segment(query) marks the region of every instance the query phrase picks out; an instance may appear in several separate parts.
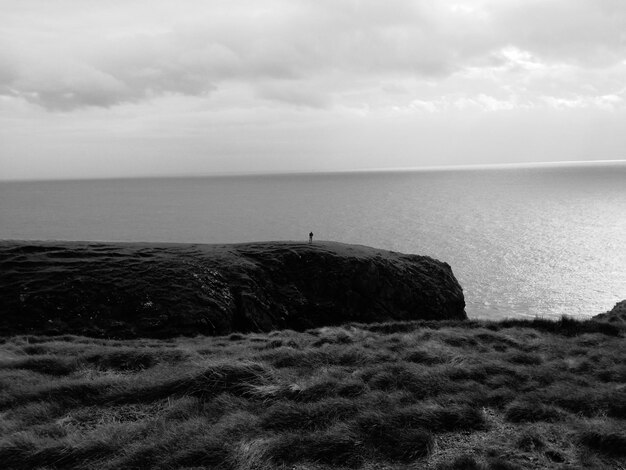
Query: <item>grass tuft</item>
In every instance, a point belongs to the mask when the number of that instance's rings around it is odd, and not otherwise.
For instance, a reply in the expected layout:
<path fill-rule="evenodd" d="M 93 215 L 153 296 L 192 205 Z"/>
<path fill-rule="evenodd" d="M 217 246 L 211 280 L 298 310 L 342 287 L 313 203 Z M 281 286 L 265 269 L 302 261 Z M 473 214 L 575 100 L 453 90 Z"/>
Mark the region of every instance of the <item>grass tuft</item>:
<path fill-rule="evenodd" d="M 514 364 L 526 365 L 530 365 L 532 366 L 536 365 L 540 365 L 543 361 L 539 355 L 521 352 L 517 352 L 509 355 L 506 358 L 507 361 Z"/>
<path fill-rule="evenodd" d="M 85 359 L 87 363 L 94 365 L 100 368 L 121 371 L 137 371 L 151 367 L 157 363 L 157 359 L 153 353 L 143 350 L 125 349 L 127 350 L 109 351 L 88 355 Z"/>
<path fill-rule="evenodd" d="M 454 391 L 456 387 L 446 375 L 420 368 L 404 362 L 399 362 L 395 364 L 385 365 L 379 365 L 364 369 L 361 376 L 364 381 L 371 389 L 384 391 L 405 390 L 411 392 L 415 398 L 422 399 L 429 397 L 435 396 L 442 393 Z"/>
<path fill-rule="evenodd" d="M 58 377 L 69 375 L 76 371 L 79 367 L 79 363 L 73 358 L 58 357 L 46 355 L 31 356 L 15 360 L 4 361 L 0 362 L 0 369 L 20 369 L 33 371 L 39 373 Z"/>
<path fill-rule="evenodd" d="M 321 402 L 300 404 L 301 403 L 277 403 L 269 409 L 262 415 L 261 422 L 261 426 L 265 429 L 277 431 L 288 431 L 300 429 L 305 430 L 324 428 L 339 420 L 344 420 L 354 415 L 358 410 L 358 404 L 351 400 L 343 399 L 328 399 Z"/>
<path fill-rule="evenodd" d="M 432 365 L 447 362 L 447 358 L 440 355 L 435 355 L 428 351 L 420 349 L 416 349 L 418 350 L 413 350 L 407 353 L 403 358 L 405 361 L 415 363 L 428 365 Z"/>
<path fill-rule="evenodd" d="M 401 408 L 390 411 L 365 411 L 357 417 L 357 424 L 362 430 L 373 429 L 387 429 L 393 427 L 402 429 L 409 428 L 420 428 L 436 433 L 487 429 L 486 421 L 481 410 L 467 405 L 459 405 L 445 406 L 435 405 L 425 406 L 418 403 L 405 408 Z"/>
<path fill-rule="evenodd" d="M 537 450 L 541 450 L 545 448 L 545 444 L 543 440 L 539 434 L 530 430 L 525 430 L 519 437 L 516 442 L 516 447 L 526 452 L 532 452 Z"/>
<path fill-rule="evenodd" d="M 564 412 L 550 405 L 544 405 L 540 403 L 528 401 L 517 400 L 508 406 L 506 410 L 506 419 L 511 422 L 515 423 L 532 422 L 544 421 L 547 422 L 553 422 L 562 420 L 566 416 Z"/>
<path fill-rule="evenodd" d="M 61 468 L 82 468 L 83 462 L 101 459 L 115 452 L 116 448 L 104 442 L 88 442 L 79 446 L 65 445 L 50 445 L 43 447 L 38 447 L 32 442 L 19 441 L 6 444 L 0 444 L 0 460 L 5 468 L 15 470 L 29 470 L 42 467 Z"/>

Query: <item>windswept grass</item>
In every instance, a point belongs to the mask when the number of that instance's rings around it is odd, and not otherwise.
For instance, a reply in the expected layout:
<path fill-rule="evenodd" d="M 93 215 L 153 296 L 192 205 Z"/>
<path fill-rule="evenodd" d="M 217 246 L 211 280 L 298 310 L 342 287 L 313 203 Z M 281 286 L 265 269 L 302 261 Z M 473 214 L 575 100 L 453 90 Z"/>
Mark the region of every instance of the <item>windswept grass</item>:
<path fill-rule="evenodd" d="M 622 333 L 614 326 L 563 319 L 557 323 L 544 320 L 490 322 L 408 322 L 323 328 L 300 333 L 288 330 L 259 334 L 153 340 L 114 341 L 65 335 L 61 337 L 23 336 L 4 338 L 0 342 L 0 467 L 8 469 L 56 469 L 181 468 L 239 470 L 362 468 L 397 468 L 507 470 L 523 468 L 617 468 L 626 466 L 626 411 L 626 344 Z"/>

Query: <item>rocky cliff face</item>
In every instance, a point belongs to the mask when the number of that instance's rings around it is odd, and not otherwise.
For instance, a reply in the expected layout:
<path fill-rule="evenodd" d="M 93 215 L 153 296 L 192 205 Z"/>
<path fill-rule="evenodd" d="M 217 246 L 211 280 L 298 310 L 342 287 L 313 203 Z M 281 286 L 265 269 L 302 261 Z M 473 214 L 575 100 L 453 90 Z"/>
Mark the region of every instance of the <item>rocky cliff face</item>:
<path fill-rule="evenodd" d="M 616 303 L 612 310 L 595 316 L 594 315 L 593 320 L 607 322 L 612 324 L 626 326 L 626 300 Z"/>
<path fill-rule="evenodd" d="M 392 320 L 433 319 L 466 319 L 463 293 L 448 264 L 424 256 L 408 255 L 366 247 L 319 241 L 313 245 L 291 242 L 273 242 L 227 245 L 59 243 L 29 243 L 1 242 L 0 247 L 0 334 L 36 333 L 55 334 L 76 334 L 113 337 L 164 337 L 200 334 L 210 335 L 289 328 L 297 330 L 349 322 L 378 322 Z"/>

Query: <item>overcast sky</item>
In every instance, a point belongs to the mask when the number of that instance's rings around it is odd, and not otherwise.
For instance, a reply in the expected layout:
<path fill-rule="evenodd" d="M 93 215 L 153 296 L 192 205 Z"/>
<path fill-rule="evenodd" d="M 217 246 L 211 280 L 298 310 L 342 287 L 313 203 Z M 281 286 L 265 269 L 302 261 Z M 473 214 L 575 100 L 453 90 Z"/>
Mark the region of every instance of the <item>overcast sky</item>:
<path fill-rule="evenodd" d="M 526 162 L 626 159 L 626 0 L 414 0 L 410 1 L 302 0 L 184 0 L 0 0 L 0 179 L 209 174 L 213 173 L 330 170 Z"/>

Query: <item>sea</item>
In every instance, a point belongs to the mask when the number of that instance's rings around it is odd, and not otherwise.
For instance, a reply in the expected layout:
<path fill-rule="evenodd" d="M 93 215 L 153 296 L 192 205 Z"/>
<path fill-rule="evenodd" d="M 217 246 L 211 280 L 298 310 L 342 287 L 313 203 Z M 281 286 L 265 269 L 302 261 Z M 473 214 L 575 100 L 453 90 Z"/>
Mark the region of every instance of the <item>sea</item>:
<path fill-rule="evenodd" d="M 278 240 L 306 240 L 312 230 L 315 239 L 366 245 L 407 253 L 427 255 L 449 263 L 464 290 L 469 318 L 488 319 L 573 316 L 588 317 L 608 310 L 618 301 L 626 298 L 626 162 L 541 165 L 478 168 L 173 178 L 0 182 L 0 240 L 69 240 L 92 241 L 224 243 Z"/>

